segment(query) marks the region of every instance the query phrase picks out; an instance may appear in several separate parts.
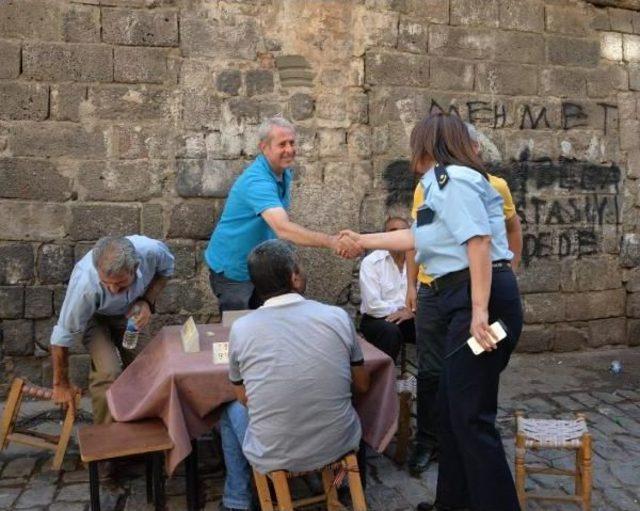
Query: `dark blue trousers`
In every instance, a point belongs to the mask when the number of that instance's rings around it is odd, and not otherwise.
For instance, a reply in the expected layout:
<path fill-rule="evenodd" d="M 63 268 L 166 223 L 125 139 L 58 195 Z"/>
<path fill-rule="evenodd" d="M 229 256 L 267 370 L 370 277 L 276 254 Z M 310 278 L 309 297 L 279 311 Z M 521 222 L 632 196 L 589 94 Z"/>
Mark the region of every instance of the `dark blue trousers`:
<path fill-rule="evenodd" d="M 477 356 L 466 345 L 456 351 L 470 337 L 471 309 L 470 281 L 438 291 L 438 305 L 446 319 L 448 327 L 445 341 L 443 366 L 438 393 L 440 429 L 440 445 L 439 468 L 436 501 L 443 507 L 467 507 L 474 511 L 520 511 L 513 479 L 505 455 L 500 435 L 495 425 L 500 374 L 507 364 L 521 332 L 523 319 L 520 297 L 515 277 L 510 268 L 494 269 L 489 304 L 489 324 L 500 318 L 506 326 L 508 337 L 500 342 L 497 349 Z"/>

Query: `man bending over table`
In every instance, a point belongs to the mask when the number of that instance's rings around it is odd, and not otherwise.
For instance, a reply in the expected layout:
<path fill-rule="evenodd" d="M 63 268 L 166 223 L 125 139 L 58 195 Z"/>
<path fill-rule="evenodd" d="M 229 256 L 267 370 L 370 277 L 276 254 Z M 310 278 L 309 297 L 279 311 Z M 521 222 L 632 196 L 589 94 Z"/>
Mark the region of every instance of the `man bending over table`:
<path fill-rule="evenodd" d="M 363 354 L 357 341 L 353 324 L 345 311 L 339 308 L 303 298 L 305 279 L 293 246 L 283 240 L 270 240 L 257 245 L 248 257 L 249 274 L 256 291 L 265 302 L 261 308 L 237 320 L 231 328 L 229 349 L 230 379 L 234 385 L 237 399 L 226 407 L 220 421 L 222 443 L 227 472 L 221 509 L 225 511 L 250 509 L 252 497 L 251 486 L 252 467 L 262 473 L 280 469 L 299 472 L 317 469 L 337 460 L 347 453 L 358 449 L 361 436 L 360 422 L 352 403 L 351 384 L 358 393 L 368 390 L 369 380 L 363 366 Z"/>
<path fill-rule="evenodd" d="M 147 325 L 154 310 L 155 301 L 174 271 L 174 257 L 163 242 L 143 236 L 134 235 L 125 237 L 103 237 L 96 244 L 74 267 L 57 323 L 51 334 L 51 349 L 53 372 L 53 400 L 57 403 L 72 403 L 76 389 L 71 385 L 68 375 L 68 352 L 76 334 L 82 334 L 82 341 L 92 357 L 89 378 L 89 389 L 92 400 L 93 418 L 95 423 L 107 423 L 112 421 L 106 399 L 106 391 L 122 371 L 122 364 L 126 365 L 134 359 L 135 351 L 122 348 L 122 340 L 128 318 L 133 316 L 137 329 L 142 329 Z"/>

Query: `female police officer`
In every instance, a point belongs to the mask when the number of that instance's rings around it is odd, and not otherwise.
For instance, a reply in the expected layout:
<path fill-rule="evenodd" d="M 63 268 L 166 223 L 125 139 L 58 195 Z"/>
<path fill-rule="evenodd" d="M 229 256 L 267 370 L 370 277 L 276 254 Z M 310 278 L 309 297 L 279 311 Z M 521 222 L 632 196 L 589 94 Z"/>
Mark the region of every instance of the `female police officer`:
<path fill-rule="evenodd" d="M 426 265 L 435 279 L 432 284 L 437 294 L 438 305 L 447 322 L 443 369 L 439 389 L 440 439 L 439 473 L 435 506 L 424 502 L 418 506 L 418 511 L 470 509 L 474 511 L 512 511 L 520 509 L 499 433 L 495 426 L 500 373 L 506 366 L 522 329 L 522 311 L 516 280 L 509 263 L 513 255 L 508 249 L 501 197 L 490 184 L 482 163 L 473 150 L 466 127 L 457 116 L 437 114 L 428 116 L 415 126 L 411 135 L 412 165 L 428 169 L 421 181 L 425 191 L 425 201 L 411 230 L 361 235 L 348 231 L 342 231 L 364 249 L 379 248 L 394 250 L 416 249 L 418 262 Z M 497 345 L 489 325 L 499 319 L 506 326 L 507 337 Z M 476 357 L 466 343 L 471 333 L 486 351 Z"/>

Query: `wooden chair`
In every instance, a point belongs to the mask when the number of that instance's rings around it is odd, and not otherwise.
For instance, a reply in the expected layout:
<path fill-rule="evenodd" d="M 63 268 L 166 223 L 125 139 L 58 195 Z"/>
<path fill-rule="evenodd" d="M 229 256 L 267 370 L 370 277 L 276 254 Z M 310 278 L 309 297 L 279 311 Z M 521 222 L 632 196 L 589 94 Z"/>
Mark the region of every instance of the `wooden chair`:
<path fill-rule="evenodd" d="M 53 470 L 60 470 L 74 424 L 76 409 L 79 405 L 80 395 L 76 395 L 75 406 L 68 406 L 60 435 L 52 435 L 26 429 L 16 428 L 16 423 L 23 397 L 27 396 L 40 400 L 52 400 L 52 389 L 36 386 L 20 378 L 15 378 L 12 383 L 0 424 L 0 451 L 13 442 L 37 448 L 51 450 L 55 452 L 52 464 Z"/>
<path fill-rule="evenodd" d="M 353 511 L 367 511 L 366 503 L 360 477 L 356 455 L 351 452 L 337 462 L 326 466 L 321 471 L 324 491 L 322 495 L 296 500 L 292 500 L 289 488 L 288 479 L 302 475 L 281 470 L 271 472 L 266 475 L 261 474 L 255 470 L 253 472 L 262 511 L 292 511 L 297 508 L 326 501 L 326 510 L 331 511 L 337 511 L 343 508 L 338 499 L 336 486 L 340 484 L 346 474 L 350 490 Z M 273 486 L 275 493 L 276 501 L 272 501 L 269 480 Z"/>
<path fill-rule="evenodd" d="M 577 413 L 575 420 L 560 420 L 528 419 L 520 412 L 516 412 L 516 452 L 515 456 L 516 488 L 521 507 L 525 511 L 528 499 L 546 500 L 572 502 L 580 505 L 583 511 L 591 511 L 592 471 L 592 437 L 588 431 L 585 416 Z M 532 474 L 544 474 L 558 476 L 574 476 L 574 495 L 543 495 L 525 491 L 525 481 L 527 473 Z M 575 450 L 575 470 L 569 470 L 541 465 L 525 465 L 525 458 L 526 450 L 551 449 Z"/>
<path fill-rule="evenodd" d="M 98 462 L 124 457 L 138 455 L 146 455 L 147 468 L 146 475 L 147 501 L 153 500 L 157 511 L 164 510 L 165 504 L 163 469 L 164 459 L 164 451 L 171 449 L 173 444 L 163 423 L 157 419 L 151 419 L 136 422 L 101 424 L 83 427 L 78 430 L 78 441 L 82 461 L 89 464 L 91 511 L 100 511 L 98 467 Z"/>

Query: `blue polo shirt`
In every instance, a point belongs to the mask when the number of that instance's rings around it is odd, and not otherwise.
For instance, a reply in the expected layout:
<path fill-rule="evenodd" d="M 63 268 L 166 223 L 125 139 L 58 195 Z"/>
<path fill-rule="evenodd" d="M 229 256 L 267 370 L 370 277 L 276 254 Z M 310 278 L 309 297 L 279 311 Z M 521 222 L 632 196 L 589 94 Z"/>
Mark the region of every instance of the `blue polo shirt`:
<path fill-rule="evenodd" d="M 231 189 L 222 214 L 213 232 L 205 253 L 205 259 L 209 267 L 217 273 L 221 272 L 229 279 L 240 281 L 250 281 L 247 264 L 248 255 L 253 248 L 262 242 L 277 237 L 260 214 L 267 209 L 278 207 L 288 209 L 291 201 L 291 191 L 292 171 L 286 168 L 279 179 L 272 170 L 266 158 L 261 154 L 237 179 Z"/>

